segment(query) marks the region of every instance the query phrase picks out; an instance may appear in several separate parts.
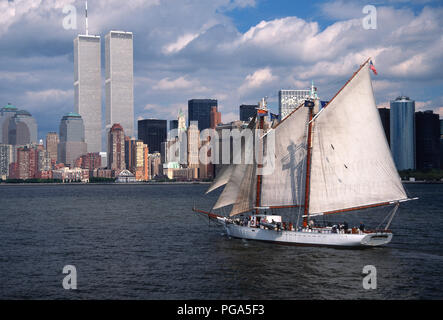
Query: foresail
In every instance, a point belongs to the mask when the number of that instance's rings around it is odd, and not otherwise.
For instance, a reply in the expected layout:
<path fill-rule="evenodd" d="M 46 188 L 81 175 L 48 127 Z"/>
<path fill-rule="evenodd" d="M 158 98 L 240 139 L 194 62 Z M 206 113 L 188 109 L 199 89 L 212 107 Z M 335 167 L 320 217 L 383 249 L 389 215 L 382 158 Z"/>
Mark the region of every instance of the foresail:
<path fill-rule="evenodd" d="M 206 194 L 207 194 L 224 185 L 227 184 L 232 174 L 234 169 L 234 165 L 224 165 L 217 176 L 206 192 Z"/>
<path fill-rule="evenodd" d="M 274 157 L 275 167 L 271 174 L 262 176 L 261 198 L 260 205 L 265 207 L 272 206 L 289 206 L 302 205 L 304 201 L 304 179 L 306 172 L 306 144 L 307 126 L 309 115 L 309 107 L 300 106 L 296 111 L 292 113 L 275 127 L 275 146 L 273 154 L 265 155 Z"/>
<path fill-rule="evenodd" d="M 407 197 L 391 155 L 374 98 L 368 64 L 366 63 L 344 88 L 340 91 L 315 120 L 313 127 L 312 164 L 309 197 L 309 214 L 325 213 L 403 199 Z"/>
<path fill-rule="evenodd" d="M 233 172 L 229 180 L 224 189 L 213 208 L 214 209 L 218 209 L 235 203 L 239 194 L 242 181 L 245 176 L 247 169 L 247 167 L 252 165 L 238 164 L 233 166 Z"/>

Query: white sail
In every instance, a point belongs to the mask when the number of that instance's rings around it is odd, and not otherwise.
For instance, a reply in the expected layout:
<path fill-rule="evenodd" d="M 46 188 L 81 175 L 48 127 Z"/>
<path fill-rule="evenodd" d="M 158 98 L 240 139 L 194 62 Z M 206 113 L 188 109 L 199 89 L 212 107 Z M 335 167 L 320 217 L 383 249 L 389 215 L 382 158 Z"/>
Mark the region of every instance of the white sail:
<path fill-rule="evenodd" d="M 379 114 L 374 99 L 368 64 L 366 63 L 361 69 L 318 116 L 313 124 L 312 161 L 310 187 L 309 214 L 331 212 L 399 200 L 407 197 L 394 163 L 383 129 Z"/>
<path fill-rule="evenodd" d="M 235 203 L 239 194 L 242 181 L 246 173 L 248 167 L 253 165 L 237 164 L 239 165 L 233 165 L 233 172 L 229 180 L 224 189 L 213 208 L 216 209 L 224 207 Z"/>
<path fill-rule="evenodd" d="M 215 179 L 206 192 L 206 194 L 207 194 L 224 185 L 228 182 L 233 172 L 234 166 L 235 165 L 225 165 L 220 171 L 218 175 L 217 175 Z"/>
<path fill-rule="evenodd" d="M 275 131 L 275 142 L 274 155 L 267 155 L 275 157 L 275 168 L 271 174 L 262 176 L 261 198 L 260 206 L 285 206 L 302 205 L 304 201 L 304 184 L 306 168 L 305 160 L 306 158 L 306 146 L 307 124 L 309 120 L 309 108 L 301 106 L 276 126 Z"/>
<path fill-rule="evenodd" d="M 236 200 L 231 211 L 230 216 L 232 216 L 252 210 L 255 206 L 256 190 L 257 177 L 256 172 L 256 165 L 247 165 L 246 171 L 241 183 L 238 195 Z"/>

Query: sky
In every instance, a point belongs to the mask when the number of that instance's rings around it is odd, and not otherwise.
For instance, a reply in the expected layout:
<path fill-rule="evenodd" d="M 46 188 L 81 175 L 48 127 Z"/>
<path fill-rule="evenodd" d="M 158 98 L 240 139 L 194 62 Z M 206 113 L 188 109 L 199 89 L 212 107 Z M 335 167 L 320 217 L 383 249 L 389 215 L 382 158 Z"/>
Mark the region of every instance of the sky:
<path fill-rule="evenodd" d="M 134 107 L 136 119 L 155 118 L 171 120 L 176 118 L 180 108 L 187 114 L 188 99 L 207 98 L 218 99 L 223 122 L 239 119 L 239 104 L 255 104 L 266 95 L 270 106 L 276 114 L 278 110 L 278 89 L 308 89 L 313 80 L 322 100 L 330 100 L 367 58 L 371 57 L 379 75 L 371 77 L 378 107 L 389 107 L 389 101 L 405 94 L 416 101 L 416 110 L 435 110 L 443 119 L 443 5 L 442 1 L 424 0 L 348 1 L 236 0 L 88 0 L 89 33 L 102 36 L 102 67 L 104 67 L 104 36 L 111 30 L 131 31 L 134 35 Z M 84 15 L 84 1 L 72 0 L 0 0 L 0 106 L 10 103 L 33 114 L 39 126 L 38 136 L 43 139 L 48 131 L 57 131 L 63 115 L 74 110 L 73 71 L 73 38 L 85 32 Z M 63 9 L 71 4 L 76 8 L 76 30 L 63 27 L 69 12 Z M 367 4 L 376 8 L 376 29 L 365 28 L 368 12 L 363 10 Z"/>

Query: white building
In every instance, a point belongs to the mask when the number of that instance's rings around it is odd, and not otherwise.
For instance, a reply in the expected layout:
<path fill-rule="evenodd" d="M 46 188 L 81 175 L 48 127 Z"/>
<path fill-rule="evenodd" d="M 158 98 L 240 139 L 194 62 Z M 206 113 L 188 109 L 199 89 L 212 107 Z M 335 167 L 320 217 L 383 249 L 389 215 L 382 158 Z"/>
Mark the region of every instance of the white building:
<path fill-rule="evenodd" d="M 279 90 L 279 112 L 281 121 L 287 116 L 307 98 L 309 98 L 311 94 L 311 90 Z"/>
<path fill-rule="evenodd" d="M 108 132 L 114 123 L 118 123 L 122 126 L 127 136 L 134 137 L 134 105 L 133 82 L 133 35 L 131 32 L 115 31 L 110 31 L 105 37 L 105 59 L 106 63 L 105 72 L 106 128 Z"/>

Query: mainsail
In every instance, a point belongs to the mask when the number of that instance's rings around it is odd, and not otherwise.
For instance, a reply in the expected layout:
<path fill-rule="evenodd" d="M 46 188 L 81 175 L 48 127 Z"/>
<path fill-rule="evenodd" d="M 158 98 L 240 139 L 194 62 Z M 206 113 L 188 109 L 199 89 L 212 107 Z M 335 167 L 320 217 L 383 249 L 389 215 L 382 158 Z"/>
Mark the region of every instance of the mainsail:
<path fill-rule="evenodd" d="M 374 99 L 368 63 L 364 64 L 361 68 L 325 108 L 314 121 L 313 128 L 312 154 L 310 187 L 309 196 L 309 214 L 329 213 L 370 206 L 405 199 L 407 196 L 393 161 Z"/>
<path fill-rule="evenodd" d="M 224 185 L 228 182 L 232 174 L 234 169 L 234 165 L 225 165 L 220 171 L 218 175 L 217 175 L 215 179 L 206 192 L 206 194 L 207 194 Z"/>
<path fill-rule="evenodd" d="M 273 154 L 267 154 L 266 157 L 274 157 L 274 170 L 269 174 L 263 175 L 262 180 L 261 200 L 260 205 L 266 207 L 273 207 L 296 206 L 302 205 L 304 201 L 304 180 L 305 172 L 307 124 L 310 110 L 302 105 L 281 122 L 275 128 L 275 145 Z"/>

